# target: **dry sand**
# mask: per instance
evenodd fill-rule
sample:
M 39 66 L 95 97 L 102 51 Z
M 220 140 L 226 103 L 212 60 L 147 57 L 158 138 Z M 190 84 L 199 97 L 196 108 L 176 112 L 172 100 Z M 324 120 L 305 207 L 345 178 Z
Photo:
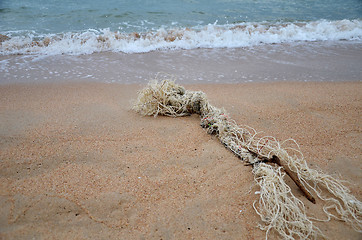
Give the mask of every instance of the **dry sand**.
M 216 138 L 207 134 L 199 125 L 199 116 L 178 118 L 156 117 L 142 117 L 130 110 L 130 100 L 136 98 L 136 92 L 141 86 L 95 83 L 68 84 L 2 85 L 0 91 L 0 239 L 263 239 L 266 234 L 257 227 L 261 222 L 251 205 L 258 197 L 251 170 L 220 144 Z M 342 178 L 350 182 L 349 186 L 355 195 L 361 200 L 361 136 L 362 82 L 334 83 L 289 83 L 259 83 L 232 85 L 193 85 L 186 88 L 205 91 L 213 105 L 225 108 L 239 125 L 245 124 L 281 140 L 293 138 L 298 142 L 307 160 L 312 167 L 318 167 L 329 173 L 340 173 Z M 330 239 L 362 239 L 361 235 L 343 222 L 333 220 L 327 223 L 316 223 Z M 321 217 L 321 200 L 315 205 L 305 200 L 293 183 L 288 181 L 294 192 L 306 205 L 309 215 Z M 276 235 L 271 234 L 269 239 L 279 239 Z

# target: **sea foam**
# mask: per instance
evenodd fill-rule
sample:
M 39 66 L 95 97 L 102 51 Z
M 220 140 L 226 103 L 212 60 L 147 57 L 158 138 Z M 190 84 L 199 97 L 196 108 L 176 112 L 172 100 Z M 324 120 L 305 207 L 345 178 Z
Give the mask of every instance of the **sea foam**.
M 103 29 L 99 30 L 91 29 L 81 32 L 70 32 L 58 34 L 47 34 L 43 35 L 34 33 L 22 35 L 12 32 L 1 33 L 11 38 L 0 43 L 0 55 L 7 55 L 17 54 L 30 55 L 55 55 L 62 54 L 77 55 L 108 51 L 130 53 L 143 53 L 158 50 L 181 49 L 208 48 L 234 48 L 252 46 L 263 44 L 288 43 L 303 41 L 327 41 L 350 40 L 362 40 L 362 20 L 342 20 L 334 21 L 320 20 L 311 22 L 269 23 L 265 22 L 257 23 L 247 23 L 220 25 L 214 24 L 192 28 L 181 28 L 169 29 L 161 28 L 155 31 L 127 33 L 110 31 L 109 29 Z

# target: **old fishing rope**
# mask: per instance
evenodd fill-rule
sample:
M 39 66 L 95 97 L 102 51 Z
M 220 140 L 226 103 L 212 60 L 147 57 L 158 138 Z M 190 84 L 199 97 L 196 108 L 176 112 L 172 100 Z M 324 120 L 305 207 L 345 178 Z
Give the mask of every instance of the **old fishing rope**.
M 212 106 L 208 101 L 204 92 L 198 91 L 190 91 L 175 83 L 173 79 L 166 79 L 160 82 L 156 80 L 151 81 L 146 88 L 139 91 L 138 97 L 133 107 L 134 110 L 142 115 L 156 116 L 161 115 L 176 117 L 198 114 L 201 118 L 201 125 L 210 134 L 216 135 L 223 145 L 230 150 L 247 164 L 253 166 L 253 172 L 255 181 L 260 188 L 260 199 L 254 202 L 253 207 L 264 223 L 260 228 L 266 231 L 266 239 L 270 230 L 274 230 L 285 239 L 313 239 L 324 236 L 307 215 L 304 204 L 292 194 L 290 187 L 285 183 L 285 174 L 289 175 L 311 202 L 315 203 L 315 199 L 312 194 L 316 195 L 325 202 L 323 209 L 328 219 L 319 221 L 329 221 L 332 217 L 350 223 L 356 231 L 362 232 L 362 203 L 351 194 L 349 189 L 342 184 L 340 180 L 318 170 L 310 169 L 299 150 L 283 147 L 285 142 L 281 143 L 272 137 L 259 137 L 254 129 L 247 127 L 240 127 L 226 114 L 225 110 Z M 322 188 L 329 193 L 328 197 L 322 193 Z

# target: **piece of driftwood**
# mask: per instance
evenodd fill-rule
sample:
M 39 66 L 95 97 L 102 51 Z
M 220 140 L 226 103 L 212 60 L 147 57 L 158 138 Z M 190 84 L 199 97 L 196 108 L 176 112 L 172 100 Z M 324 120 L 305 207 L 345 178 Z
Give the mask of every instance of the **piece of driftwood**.
M 270 162 L 275 163 L 283 168 L 284 170 L 287 174 L 295 183 L 303 193 L 306 198 L 310 201 L 315 204 L 316 202 L 315 198 L 310 194 L 310 193 L 303 185 L 294 172 L 291 171 L 289 167 L 285 164 L 283 164 L 279 158 L 275 155 L 274 154 L 270 160 Z
M 268 158 L 263 156 L 257 156 L 258 155 L 257 153 L 250 151 L 252 154 L 256 156 L 262 161 L 260 162 L 269 163 L 274 163 L 283 168 L 283 169 L 286 173 L 294 182 L 298 187 L 307 199 L 311 202 L 315 204 L 316 202 L 315 198 L 312 195 L 304 186 L 293 171 L 291 171 L 287 164 L 283 164 L 279 158 L 275 155 L 272 156 L 272 158 Z M 254 163 L 248 163 L 245 165 L 250 166 L 254 166 Z

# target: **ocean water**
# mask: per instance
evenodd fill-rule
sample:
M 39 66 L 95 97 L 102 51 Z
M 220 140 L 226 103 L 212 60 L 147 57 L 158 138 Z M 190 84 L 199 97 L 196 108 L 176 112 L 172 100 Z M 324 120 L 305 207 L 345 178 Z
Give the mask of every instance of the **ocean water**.
M 288 81 L 362 81 L 362 0 L 153 0 L 110 0 L 98 1 L 92 0 L 64 1 L 48 0 L 0 0 L 0 84 L 19 83 L 79 81 L 87 81 L 129 83 L 145 83 L 160 72 L 174 75 L 181 83 L 230 83 Z
M 326 41 L 347 41 L 362 42 L 362 0 L 356 0 L 205 0 L 110 0 L 98 1 L 92 0 L 64 1 L 50 0 L 0 0 L 0 34 L 7 36 L 2 38 L 0 48 L 0 55 L 80 55 L 104 52 L 141 53 L 152 51 L 205 48 L 235 48 L 284 43 Z

